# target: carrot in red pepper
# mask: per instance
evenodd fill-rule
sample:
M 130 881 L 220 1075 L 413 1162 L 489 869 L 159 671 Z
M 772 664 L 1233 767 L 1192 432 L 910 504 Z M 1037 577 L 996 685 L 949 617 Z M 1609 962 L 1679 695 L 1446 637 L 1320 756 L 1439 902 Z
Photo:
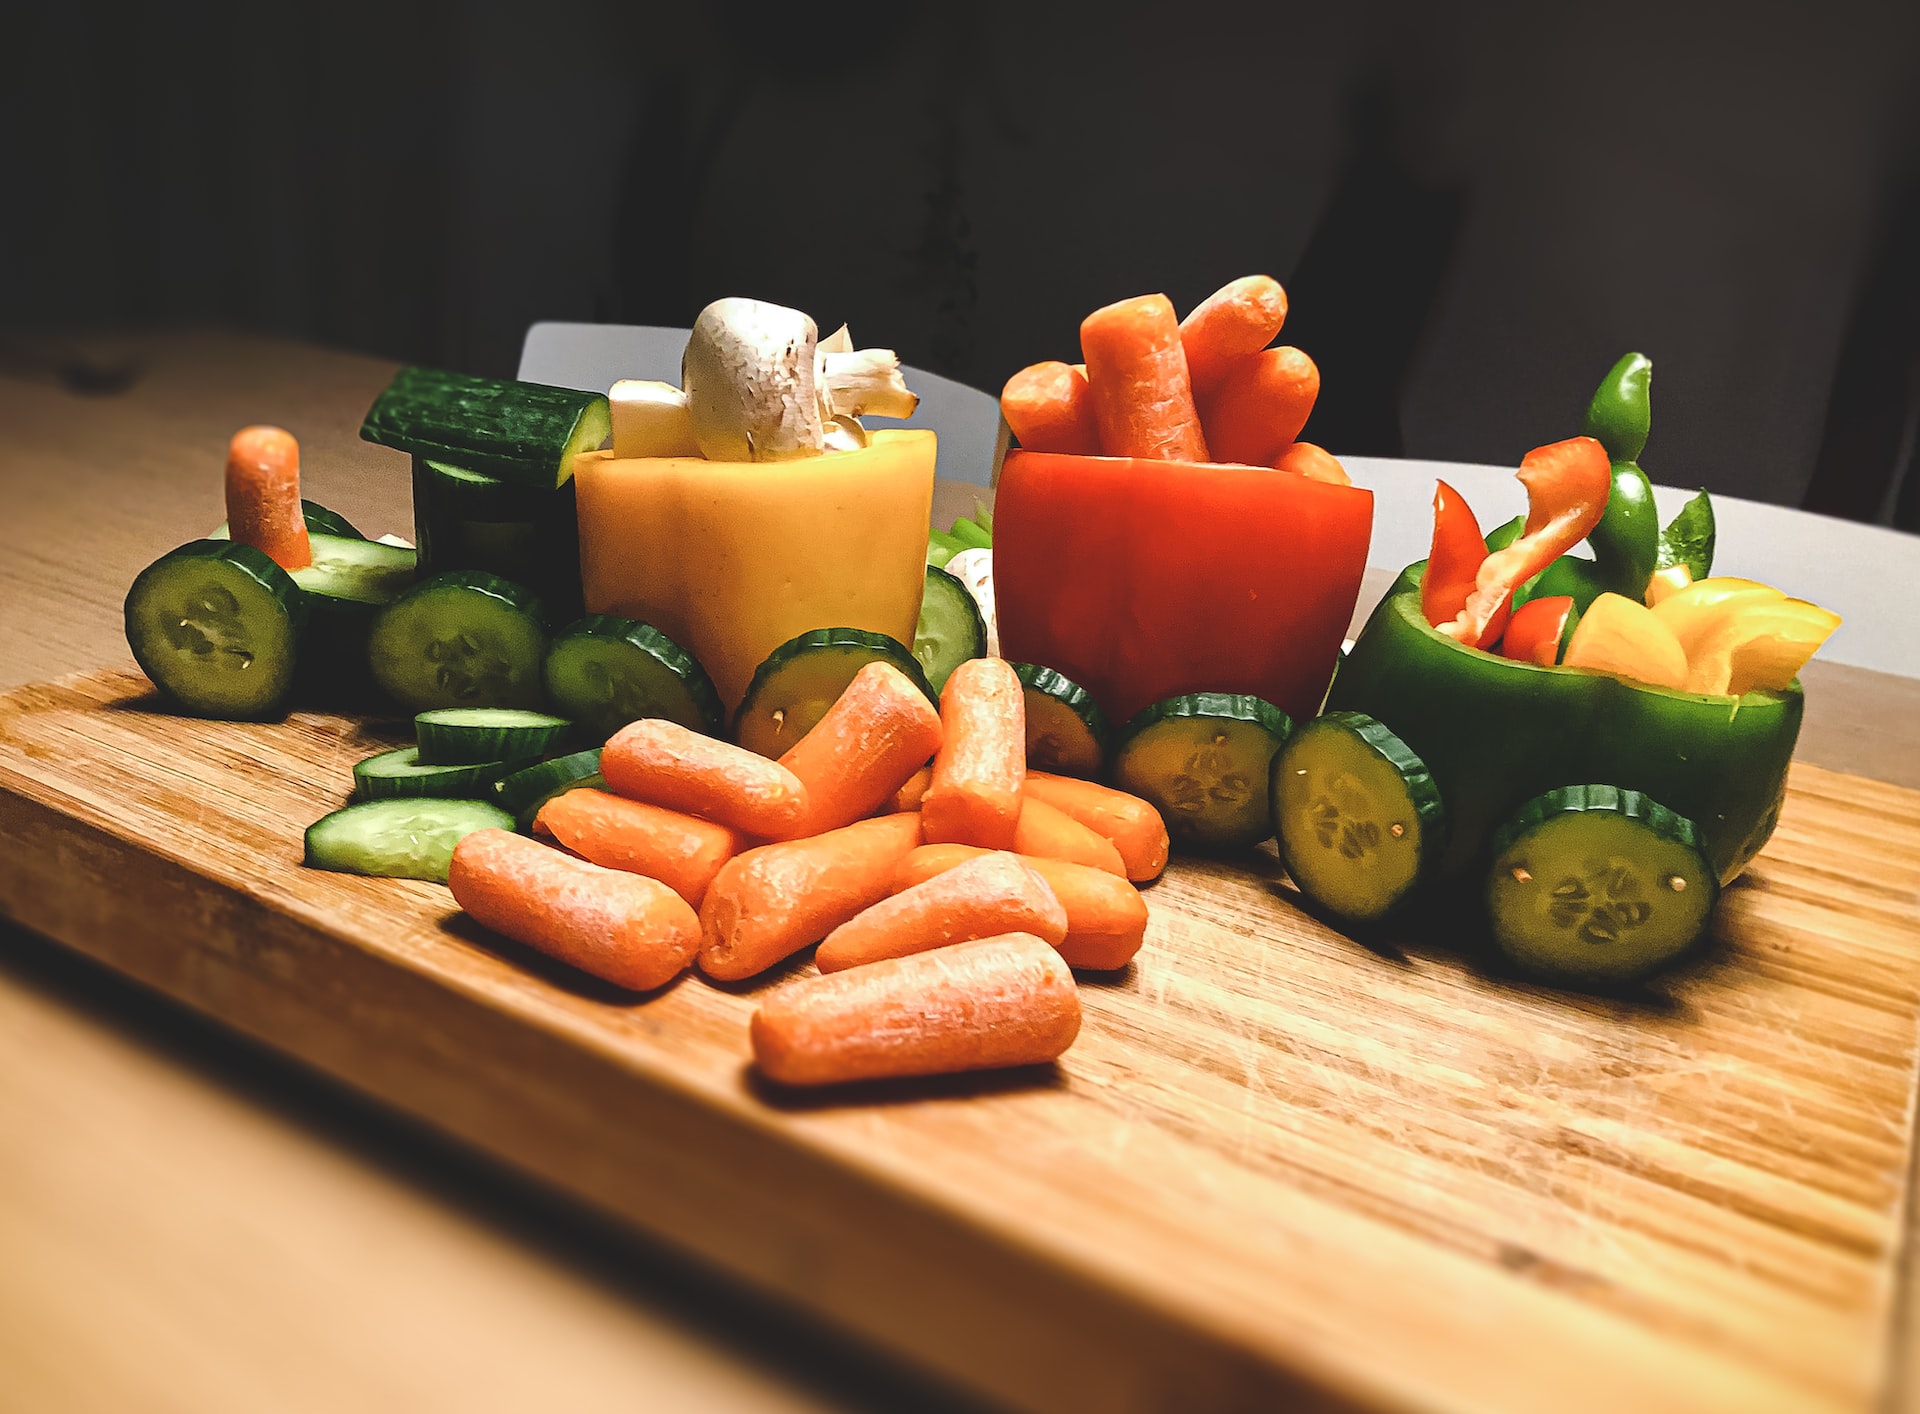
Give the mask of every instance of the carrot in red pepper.
M 1101 449 L 1099 429 L 1094 412 L 1091 389 L 1084 368 L 1051 360 L 1031 366 L 1015 374 L 1006 384 L 1000 398 L 1002 414 L 1020 446 L 1033 450 L 1099 456 Z
M 311 547 L 300 497 L 298 444 L 292 435 L 279 427 L 261 425 L 242 428 L 230 441 L 225 476 L 225 497 L 230 533 L 235 543 L 248 545 L 263 552 L 287 571 L 312 565 Z
M 1312 359 L 1296 347 L 1284 346 L 1262 351 L 1236 365 L 1217 386 L 1201 399 L 1200 409 L 1207 445 L 1217 461 L 1271 467 L 1302 430 L 1317 399 L 1321 375 Z
M 1197 397 L 1203 397 L 1218 385 L 1238 362 L 1267 348 L 1283 326 L 1287 311 L 1286 295 L 1280 283 L 1267 275 L 1251 275 L 1230 282 L 1193 309 L 1180 324 L 1182 343 L 1186 354 L 1191 384 Z
M 1274 463 L 1275 469 L 1295 473 L 1314 480 L 1336 485 L 1347 486 L 1352 484 L 1351 479 L 1341 463 L 1322 448 L 1309 442 L 1295 442 L 1288 445 Z
M 1107 456 L 1203 462 L 1209 460 L 1208 446 L 1194 400 L 1178 323 L 1171 302 L 1162 294 L 1121 301 L 1093 312 L 1081 324 L 1081 340 L 1102 452 Z

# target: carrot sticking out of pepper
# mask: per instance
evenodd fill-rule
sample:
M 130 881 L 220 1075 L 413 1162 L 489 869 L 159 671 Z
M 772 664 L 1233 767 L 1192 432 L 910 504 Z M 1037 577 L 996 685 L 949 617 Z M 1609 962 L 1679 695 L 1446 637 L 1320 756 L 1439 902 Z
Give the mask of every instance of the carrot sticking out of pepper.
M 1095 868 L 1122 878 L 1126 877 L 1126 867 L 1116 846 L 1103 835 L 1041 799 L 1024 793 L 1012 845 L 1018 854 L 1064 860 Z
M 676 811 L 592 789 L 574 789 L 553 798 L 541 806 L 534 821 L 534 834 L 549 836 L 568 851 L 602 867 L 643 875 L 665 883 L 697 910 L 711 882 L 725 863 L 745 847 L 746 841 L 736 830 Z
M 483 926 L 612 984 L 637 991 L 655 990 L 677 976 L 694 956 L 700 941 L 699 919 L 685 900 L 665 884 L 642 875 L 607 869 L 505 830 L 489 829 L 467 835 L 455 846 L 447 881 L 457 904 Z
M 825 936 L 890 893 L 893 873 L 903 855 L 921 843 L 920 815 L 906 812 L 862 821 L 816 836 L 766 845 L 741 853 L 723 867 L 708 890 L 700 910 L 700 967 L 712 978 L 729 981 L 754 976 Z
M 996 657 L 963 661 L 950 675 L 941 694 L 942 739 L 920 807 L 924 830 L 930 842 L 962 842 L 1001 850 L 1013 847 L 1021 808 L 1021 789 L 1025 774 L 1025 723 L 1024 690 L 1011 665 Z
M 1195 397 L 1203 397 L 1221 382 L 1238 362 L 1267 348 L 1283 327 L 1287 311 L 1286 293 L 1278 281 L 1267 275 L 1252 275 L 1233 280 L 1195 307 L 1180 324 L 1180 333 Z
M 1073 968 L 1106 971 L 1125 966 L 1142 947 L 1149 915 L 1147 905 L 1139 891 L 1124 879 L 1101 870 L 1062 860 L 1022 856 L 1023 862 L 1049 885 L 1066 913 L 1067 933 L 1058 946 L 1062 958 Z M 923 845 L 906 855 L 895 870 L 893 889 L 903 891 L 989 852 L 958 844 Z
M 1199 402 L 1207 445 L 1217 461 L 1271 467 L 1298 437 L 1313 408 L 1320 386 L 1320 374 L 1312 359 L 1298 348 L 1286 346 L 1261 351 L 1238 362 Z
M 1211 459 L 1194 399 L 1179 327 L 1171 302 L 1162 293 L 1121 301 L 1095 311 L 1082 322 L 1080 336 L 1102 452 L 1107 456 L 1205 462 Z
M 924 693 L 893 665 L 877 661 L 862 668 L 818 723 L 779 760 L 805 787 L 808 803 L 805 819 L 794 834 L 811 835 L 838 828 L 872 814 L 886 804 L 938 749 L 942 738 L 941 718 Z
M 746 749 L 710 738 L 664 719 L 646 718 L 631 723 L 612 736 L 601 753 L 601 772 L 614 792 L 627 797 L 701 817 L 763 839 L 785 839 L 800 832 L 809 807 L 807 790 L 787 767 Z
M 1000 397 L 1002 414 L 1021 447 L 1034 451 L 1099 456 L 1101 449 L 1099 428 L 1095 417 L 1092 392 L 1084 368 L 1049 360 L 1021 370 L 1008 380 Z
M 300 498 L 299 451 L 295 437 L 279 427 L 259 425 L 242 428 L 230 441 L 225 473 L 225 500 L 230 533 L 234 542 L 258 549 L 287 571 L 312 565 L 311 547 Z
M 920 769 L 903 784 L 895 794 L 887 809 L 892 812 L 918 811 L 921 807 L 925 793 L 931 782 L 932 774 L 931 764 Z
M 1352 485 L 1351 478 L 1337 459 L 1316 444 L 1295 441 L 1287 446 L 1273 464 L 1276 470 L 1291 472 L 1310 479 L 1343 486 Z
M 1078 1035 L 1081 1017 L 1077 991 L 1068 965 L 1050 945 L 1030 935 L 1014 933 L 889 960 L 790 985 L 767 1000 L 754 1015 L 749 1029 L 756 1063 L 767 1078 L 789 1086 L 818 1086 L 859 1080 L 930 1075 L 1043 1063 L 1059 1058 Z
M 1137 883 L 1154 880 L 1164 871 L 1171 845 L 1164 821 L 1152 805 L 1139 797 L 1088 781 L 1040 772 L 1028 772 L 1022 788 L 1024 795 L 1052 806 L 1112 841 L 1123 860 L 1127 878 Z
M 1026 932 L 1057 948 L 1068 932 L 1068 915 L 1047 883 L 1015 854 L 990 851 L 872 905 L 830 933 L 816 952 L 815 963 L 825 974 L 1007 932 Z

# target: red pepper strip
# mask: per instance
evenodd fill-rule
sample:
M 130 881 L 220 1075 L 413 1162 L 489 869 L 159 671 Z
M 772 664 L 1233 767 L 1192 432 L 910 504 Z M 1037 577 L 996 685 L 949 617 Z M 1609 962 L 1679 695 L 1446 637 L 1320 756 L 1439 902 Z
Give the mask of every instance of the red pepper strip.
M 1458 618 L 1475 586 L 1477 571 L 1489 553 L 1475 516 L 1461 494 L 1444 481 L 1437 481 L 1434 499 L 1434 526 L 1430 552 L 1421 581 L 1421 608 L 1429 623 L 1438 628 Z
M 1457 616 L 1450 622 L 1434 625 L 1438 632 L 1475 647 L 1497 640 L 1497 626 L 1508 610 L 1514 590 L 1588 535 L 1604 514 L 1611 488 L 1611 466 L 1600 442 L 1588 437 L 1577 437 L 1530 451 L 1516 474 L 1529 493 L 1529 511 L 1522 534 L 1509 545 L 1486 556 L 1478 568 L 1475 585 Z
M 1512 615 L 1501 640 L 1499 650 L 1503 657 L 1548 666 L 1556 664 L 1560 658 L 1567 621 L 1573 610 L 1573 597 L 1562 595 L 1530 600 Z

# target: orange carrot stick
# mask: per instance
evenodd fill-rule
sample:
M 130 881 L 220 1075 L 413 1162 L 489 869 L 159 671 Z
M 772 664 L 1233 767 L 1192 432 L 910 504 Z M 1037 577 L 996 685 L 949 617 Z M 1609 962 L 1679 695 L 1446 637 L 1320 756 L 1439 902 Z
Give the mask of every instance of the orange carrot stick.
M 1208 444 L 1195 404 L 1178 325 L 1171 302 L 1163 295 L 1150 295 L 1109 305 L 1086 317 L 1081 326 L 1081 340 L 1102 452 L 1109 456 L 1195 461 L 1209 461 Z
M 738 855 L 722 868 L 709 888 L 700 910 L 701 938 L 699 965 L 710 977 L 728 982 L 754 976 L 831 933 L 836 927 L 890 894 L 892 875 L 902 857 L 921 842 L 919 814 L 905 813 L 877 817 L 812 837 L 761 846 Z
M 1134 886 L 1111 873 L 1062 860 L 1022 856 L 1023 862 L 1049 885 L 1066 913 L 1068 931 L 1058 947 L 1064 960 L 1077 969 L 1110 970 L 1125 966 L 1142 946 L 1148 919 L 1147 903 Z M 896 868 L 893 885 L 897 894 L 989 853 L 964 844 L 924 845 L 908 853 Z
M 1344 486 L 1352 484 L 1351 479 L 1340 462 L 1321 447 L 1308 442 L 1294 442 L 1288 446 L 1274 462 L 1274 469 L 1296 473 L 1311 479 Z
M 1252 275 L 1233 280 L 1193 309 L 1179 325 L 1193 392 L 1200 398 L 1217 386 L 1236 363 L 1267 348 L 1283 326 L 1287 311 L 1286 295 L 1279 282 L 1267 275 Z
M 893 812 L 916 811 L 920 809 L 926 790 L 931 782 L 932 768 L 925 765 L 904 783 L 895 794 L 887 810 Z
M 877 661 L 862 668 L 818 723 L 779 760 L 807 789 L 808 811 L 798 834 L 816 834 L 852 823 L 879 810 L 938 751 L 942 735 L 941 717 L 922 691 L 894 665 Z
M 960 842 L 1004 850 L 1013 846 L 1021 804 L 1020 788 L 1025 774 L 1025 691 L 1011 666 L 999 658 L 967 659 L 951 673 L 941 695 L 942 741 L 920 812 L 929 842 Z
M 225 473 L 225 499 L 230 533 L 234 542 L 261 550 L 284 569 L 302 568 L 312 564 L 311 546 L 300 498 L 299 447 L 293 436 L 279 427 L 259 425 L 242 428 L 230 441 Z
M 1025 796 L 1043 801 L 1106 837 L 1118 849 L 1130 880 L 1141 883 L 1157 878 L 1166 866 L 1169 850 L 1169 836 L 1163 820 L 1151 804 L 1127 793 L 1080 779 L 1030 771 L 1022 788 Z
M 715 875 L 728 860 L 747 846 L 744 837 L 733 829 L 675 811 L 591 789 L 575 789 L 552 798 L 541 806 L 534 821 L 534 833 L 549 836 L 570 852 L 603 867 L 644 875 L 666 884 L 697 910 Z
M 457 904 L 482 925 L 603 980 L 638 992 L 661 987 L 685 969 L 700 944 L 699 920 L 693 909 L 667 885 L 641 875 L 606 869 L 506 830 L 488 829 L 465 836 L 454 849 L 448 883 Z
M 1099 455 L 1101 450 L 1100 435 L 1093 409 L 1092 394 L 1084 368 L 1053 361 L 1035 364 L 1015 374 L 1004 387 L 1001 397 L 1002 415 L 1022 448 L 1042 452 Z
M 1067 914 L 1048 885 L 1016 855 L 992 851 L 872 905 L 834 930 L 820 945 L 814 959 L 821 973 L 831 972 L 1008 932 L 1028 932 L 1057 948 L 1067 934 Z
M 808 809 L 807 790 L 788 768 L 746 749 L 710 738 L 664 719 L 645 718 L 626 725 L 608 741 L 602 752 L 601 771 L 612 790 L 622 796 L 701 817 L 763 839 L 789 839 L 801 829 Z
M 756 1063 L 767 1078 L 791 1086 L 816 1086 L 857 1080 L 930 1075 L 1042 1063 L 1058 1059 L 1080 1031 L 1080 1005 L 1071 972 L 1056 951 L 1036 937 L 1014 933 L 885 961 L 789 985 L 764 1002 L 752 1019 L 750 1032 Z
M 1106 837 L 1043 800 L 1024 794 L 1012 845 L 1015 851 L 1024 855 L 1065 860 L 1098 869 L 1124 879 L 1128 873 L 1119 851 Z
M 1208 444 L 1219 461 L 1271 467 L 1304 427 L 1319 392 L 1320 374 L 1314 362 L 1300 349 L 1284 346 L 1255 354 L 1228 372 L 1224 379 L 1202 400 L 1202 416 Z

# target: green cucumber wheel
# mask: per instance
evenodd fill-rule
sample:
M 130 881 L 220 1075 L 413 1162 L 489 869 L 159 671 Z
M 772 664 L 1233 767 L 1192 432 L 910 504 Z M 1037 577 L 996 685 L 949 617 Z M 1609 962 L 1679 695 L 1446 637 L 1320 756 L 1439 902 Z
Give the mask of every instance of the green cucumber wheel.
M 1703 852 L 1694 823 L 1636 791 L 1586 784 L 1550 791 L 1525 803 L 1494 835 L 1486 896 L 1494 942 L 1522 969 L 1551 982 L 1577 987 L 1627 984 L 1649 975 L 1684 952 L 1701 935 L 1718 895 L 1717 876 Z
M 1424 763 L 1395 735 L 1370 715 L 1336 710 L 1302 725 L 1273 760 L 1271 780 L 1272 812 L 1282 860 L 1300 890 L 1329 915 L 1353 923 L 1373 923 L 1391 914 L 1415 889 L 1445 840 L 1445 815 L 1441 797 Z
M 449 764 L 428 764 L 421 760 L 418 746 L 382 752 L 358 762 L 354 767 L 356 797 L 365 800 L 402 796 L 425 796 L 449 798 L 476 798 L 484 795 L 508 768 L 504 762 Z
M 480 572 L 458 570 L 421 581 L 377 613 L 369 636 L 368 653 L 371 675 L 391 698 L 413 712 L 454 706 L 539 707 L 542 701 L 541 668 L 546 645 L 540 601 L 524 587 Z
M 943 689 L 949 675 L 962 661 L 987 655 L 986 626 L 974 596 L 959 579 L 940 568 L 927 566 L 925 588 L 912 652 L 936 693 Z
M 571 725 L 565 718 L 526 709 L 492 708 L 442 708 L 419 713 L 414 720 L 420 761 L 425 766 L 471 765 L 498 762 L 509 763 L 532 760 L 557 747 Z
M 1200 693 L 1167 699 L 1142 710 L 1123 729 L 1114 760 L 1114 784 L 1146 800 L 1159 810 L 1175 843 L 1200 851 L 1225 851 L 1249 847 L 1272 835 L 1269 781 L 1272 760 L 1291 732 L 1291 720 L 1276 706 L 1252 695 Z
M 711 680 L 697 661 L 666 634 L 642 622 L 614 615 L 596 615 L 581 619 L 564 629 L 549 646 L 542 673 L 550 703 L 579 724 L 582 735 L 601 744 L 627 723 L 643 718 L 665 718 L 697 732 L 719 736 L 725 717 Z
M 295 681 L 298 641 L 307 617 L 307 599 L 286 572 L 261 551 L 226 540 L 202 540 L 175 549 L 142 571 L 129 590 L 124 604 L 125 634 L 138 664 L 160 691 L 188 712 L 219 719 L 261 719 L 281 715 Z
M 608 789 L 600 768 L 601 750 L 594 748 L 526 766 L 503 777 L 493 788 L 494 802 L 514 817 L 516 826 L 522 833 L 528 832 L 540 807 L 553 797 L 573 789 Z
M 776 760 L 817 724 L 862 668 L 875 661 L 889 662 L 908 676 L 937 705 L 938 699 L 914 655 L 895 639 L 881 634 L 843 627 L 816 630 L 796 637 L 776 649 L 757 668 L 735 717 L 734 732 L 738 744 Z
M 1095 778 L 1103 771 L 1112 731 L 1096 702 L 1085 689 L 1049 667 L 1022 663 L 1013 668 L 1024 689 L 1026 730 L 1026 757 L 1029 768 L 1056 774 Z
M 511 829 L 513 819 L 496 806 L 477 800 L 394 798 L 351 805 L 325 816 L 306 830 L 304 862 L 308 867 L 382 877 L 413 878 L 445 883 L 453 850 L 465 835 L 488 828 Z

